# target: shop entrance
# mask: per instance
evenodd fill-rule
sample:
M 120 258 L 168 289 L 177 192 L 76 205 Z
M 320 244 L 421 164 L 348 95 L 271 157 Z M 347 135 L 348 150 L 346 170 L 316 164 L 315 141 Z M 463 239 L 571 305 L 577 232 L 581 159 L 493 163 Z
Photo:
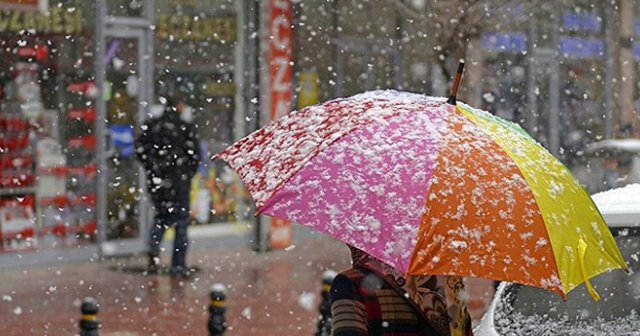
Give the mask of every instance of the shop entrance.
M 100 175 L 98 182 L 98 201 L 99 247 L 102 256 L 138 253 L 144 251 L 150 218 L 149 206 L 145 194 L 145 178 L 144 173 L 136 158 L 134 140 L 138 130 L 148 114 L 152 89 L 150 83 L 150 64 L 152 58 L 147 57 L 149 42 L 143 28 L 113 28 L 107 27 L 104 32 L 102 55 L 103 76 L 102 99 L 98 99 L 104 118 L 99 118 L 97 122 L 102 123 L 98 141 L 98 164 Z

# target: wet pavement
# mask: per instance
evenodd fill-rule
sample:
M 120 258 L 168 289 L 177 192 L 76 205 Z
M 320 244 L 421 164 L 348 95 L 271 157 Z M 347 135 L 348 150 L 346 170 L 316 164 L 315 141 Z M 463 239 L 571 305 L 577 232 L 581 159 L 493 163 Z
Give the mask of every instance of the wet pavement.
M 79 308 L 82 298 L 89 296 L 95 297 L 100 305 L 98 317 L 101 323 L 100 335 L 207 335 L 209 291 L 213 284 L 222 283 L 227 287 L 226 316 L 229 326 L 226 335 L 313 335 L 316 326 L 322 273 L 328 269 L 340 271 L 349 267 L 348 250 L 343 244 L 328 238 L 318 237 L 298 243 L 286 250 L 258 254 L 249 250 L 246 245 L 231 248 L 192 252 L 188 260 L 200 270 L 190 280 L 177 280 L 164 275 L 146 275 L 135 271 L 145 265 L 146 259 L 135 257 L 98 263 L 92 262 L 70 263 L 52 266 L 5 270 L 0 277 L 0 323 L 2 335 L 72 335 L 78 332 Z M 471 311 L 474 318 L 479 318 L 490 299 L 491 284 L 482 280 L 470 280 Z M 162 262 L 169 263 L 168 256 Z

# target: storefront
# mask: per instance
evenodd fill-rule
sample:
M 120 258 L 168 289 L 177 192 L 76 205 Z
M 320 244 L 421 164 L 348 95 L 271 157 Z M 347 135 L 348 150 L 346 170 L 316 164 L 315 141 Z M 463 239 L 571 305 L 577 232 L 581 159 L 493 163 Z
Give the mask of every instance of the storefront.
M 64 1 L 44 7 L 36 1 L 30 6 L 23 2 L 21 6 L 14 6 L 3 0 L 0 15 L 0 92 L 0 232 L 2 252 L 45 249 L 86 244 L 94 240 L 97 227 L 95 215 L 96 199 L 95 179 L 97 170 L 94 159 L 96 140 L 93 130 L 96 119 L 94 104 L 96 91 L 92 81 L 93 65 L 94 27 L 85 21 L 86 14 L 94 11 L 89 2 Z
M 206 160 L 243 133 L 243 105 L 237 103 L 238 89 L 238 18 L 241 7 L 234 1 L 124 1 L 106 1 L 102 13 L 95 8 L 94 2 L 69 0 L 50 2 L 43 6 L 41 1 L 29 7 L 0 4 L 0 96 L 2 104 L 0 119 L 0 257 L 31 251 L 42 252 L 67 247 L 89 246 L 103 255 L 142 251 L 152 216 L 144 191 L 144 177 L 135 158 L 133 142 L 142 122 L 162 111 L 158 98 L 169 88 L 183 90 L 187 95 L 192 111 L 190 119 L 195 123 L 200 137 L 204 160 L 192 184 L 192 218 L 196 225 L 237 222 L 245 217 L 237 214 L 247 196 L 233 174 L 223 164 Z
M 189 104 L 193 110 L 191 118 L 198 131 L 201 141 L 203 157 L 208 158 L 233 142 L 236 137 L 237 114 L 240 107 L 236 105 L 237 86 L 236 75 L 237 61 L 236 56 L 239 32 L 236 22 L 239 9 L 235 1 L 219 0 L 217 1 L 160 1 L 155 3 L 156 7 L 155 23 L 157 28 L 155 34 L 155 70 L 156 78 L 154 90 L 157 97 L 163 95 L 165 90 L 178 89 L 187 94 Z M 236 221 L 236 211 L 242 190 L 231 172 L 223 163 L 204 160 L 192 183 L 192 210 L 195 223 L 199 224 L 231 222 Z

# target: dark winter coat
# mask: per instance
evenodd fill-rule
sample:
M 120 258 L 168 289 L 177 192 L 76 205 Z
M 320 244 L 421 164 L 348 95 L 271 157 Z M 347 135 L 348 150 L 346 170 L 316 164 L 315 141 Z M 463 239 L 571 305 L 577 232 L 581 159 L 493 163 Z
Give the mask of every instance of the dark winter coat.
M 191 124 L 180 119 L 179 114 L 171 109 L 166 109 L 161 117 L 150 120 L 141 127 L 141 132 L 136 141 L 136 152 L 147 173 L 147 186 L 153 202 L 158 211 L 171 211 L 176 206 L 188 209 L 191 178 L 195 175 L 201 158 L 198 138 L 195 130 Z

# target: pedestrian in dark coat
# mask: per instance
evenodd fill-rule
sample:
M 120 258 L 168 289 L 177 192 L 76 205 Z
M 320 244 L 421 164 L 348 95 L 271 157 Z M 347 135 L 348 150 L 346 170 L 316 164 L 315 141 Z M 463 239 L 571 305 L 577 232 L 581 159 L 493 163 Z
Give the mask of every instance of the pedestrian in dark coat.
M 191 181 L 197 170 L 200 160 L 199 140 L 193 125 L 181 119 L 180 115 L 184 110 L 186 106 L 182 96 L 175 94 L 167 100 L 166 108 L 160 117 L 151 119 L 141 127 L 141 132 L 136 141 L 136 149 L 138 158 L 145 168 L 147 175 L 147 186 L 155 213 L 154 224 L 151 229 L 148 245 L 149 267 L 149 272 L 157 272 L 160 252 L 160 246 L 165 230 L 173 226 L 175 230 L 174 247 L 170 272 L 173 276 L 189 276 L 189 270 L 185 264 L 188 245 L 187 228 L 190 222 L 189 211 L 189 201 Z
M 407 277 L 361 250 L 351 247 L 353 267 L 339 274 L 334 280 L 331 288 L 332 314 L 332 336 L 363 336 L 367 335 L 384 336 L 472 336 L 471 319 L 466 307 L 464 284 L 461 277 L 425 275 Z

